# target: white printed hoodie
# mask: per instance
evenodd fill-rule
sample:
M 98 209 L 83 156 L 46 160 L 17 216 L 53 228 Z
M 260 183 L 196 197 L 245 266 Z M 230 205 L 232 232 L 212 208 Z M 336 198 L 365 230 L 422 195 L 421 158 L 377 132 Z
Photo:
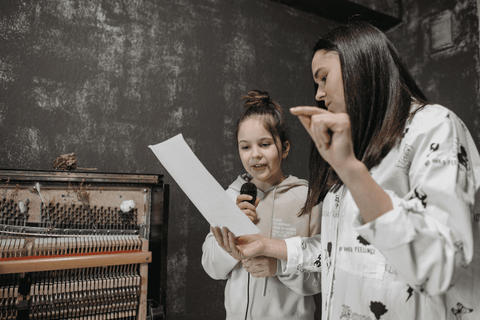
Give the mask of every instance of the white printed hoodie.
M 394 209 L 365 224 L 348 188 L 342 187 L 338 192 L 329 192 L 323 202 L 322 231 L 321 236 L 306 238 L 295 237 L 287 240 L 288 262 L 285 267 L 285 274 L 306 270 L 322 272 L 322 320 L 351 320 L 355 319 L 376 320 L 480 320 L 480 157 L 474 141 L 463 122 L 451 111 L 440 105 L 428 105 L 423 109 L 417 112 L 411 122 L 407 123 L 401 143 L 390 151 L 381 164 L 370 171 L 372 176 L 391 198 Z M 321 267 L 316 261 L 321 253 Z
M 315 304 L 312 295 L 320 292 L 320 273 L 308 273 L 258 278 L 251 277 L 242 266 L 242 262 L 233 258 L 218 245 L 212 233 L 208 233 L 202 248 L 202 266 L 209 276 L 218 280 L 227 280 L 225 291 L 225 304 L 227 320 L 245 319 L 247 313 L 249 319 L 314 319 Z M 305 203 L 308 187 L 307 181 L 290 175 L 280 184 L 264 191 L 258 189 L 257 197 L 261 199 L 256 210 L 258 218 L 257 226 L 265 236 L 277 239 L 282 239 L 295 236 L 310 237 L 318 233 L 320 229 L 320 217 L 319 206 L 315 207 L 311 214 L 298 217 L 299 212 Z M 241 187 L 246 181 L 240 175 L 229 187 L 226 192 L 234 202 L 240 193 Z M 281 263 L 277 263 L 277 274 L 281 269 Z

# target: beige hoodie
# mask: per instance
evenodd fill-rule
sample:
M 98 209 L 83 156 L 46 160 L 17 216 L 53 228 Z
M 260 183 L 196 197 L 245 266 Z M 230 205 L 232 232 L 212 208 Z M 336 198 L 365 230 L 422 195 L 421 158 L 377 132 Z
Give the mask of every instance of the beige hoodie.
M 286 276 L 281 275 L 281 265 L 279 261 L 276 276 L 265 278 L 255 278 L 249 275 L 242 267 L 242 263 L 236 260 L 218 246 L 213 234 L 209 233 L 206 238 L 203 247 L 202 264 L 206 272 L 214 279 L 227 279 L 225 291 L 225 306 L 227 314 L 227 319 L 244 319 L 247 313 L 249 319 L 314 319 L 315 304 L 312 295 L 320 292 L 320 273 L 304 273 Z M 307 181 L 290 175 L 280 184 L 264 191 L 259 190 L 257 195 L 261 200 L 257 208 L 258 221 L 256 225 L 264 236 L 278 239 L 282 239 L 294 236 L 309 237 L 320 232 L 320 212 L 317 206 L 311 214 L 298 217 L 298 214 L 305 202 L 308 190 Z M 240 188 L 246 181 L 240 175 L 226 190 L 234 202 L 240 193 Z

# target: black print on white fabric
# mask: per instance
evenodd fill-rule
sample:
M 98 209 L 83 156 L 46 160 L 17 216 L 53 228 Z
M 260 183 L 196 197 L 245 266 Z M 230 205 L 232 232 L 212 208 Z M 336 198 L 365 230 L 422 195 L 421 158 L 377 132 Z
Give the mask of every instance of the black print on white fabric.
M 404 174 L 408 175 L 410 167 L 411 167 L 411 156 L 414 151 L 414 147 L 411 145 L 405 144 L 404 148 L 401 155 L 395 164 L 395 166 L 402 169 Z
M 327 273 L 328 272 L 331 266 L 331 258 L 332 246 L 332 242 L 328 242 L 327 244 L 327 248 L 325 249 L 326 253 L 325 258 L 326 265 L 328 269 Z
M 471 313 L 475 310 L 474 309 L 465 307 L 462 303 L 458 302 L 456 306 L 456 308 L 452 308 L 451 311 L 457 320 L 461 320 L 462 319 L 462 315 L 465 314 Z
M 422 206 L 423 205 L 425 209 L 427 205 L 426 198 L 427 200 L 427 195 L 423 193 L 418 191 L 418 188 L 415 188 L 414 190 L 415 196 L 413 196 L 409 199 L 417 198 L 422 202 Z
M 342 305 L 342 312 L 340 316 L 340 319 L 352 320 L 357 319 L 373 319 L 369 316 L 368 316 L 353 312 L 350 306 L 343 304 Z
M 430 151 L 429 154 L 438 150 L 440 145 L 439 143 L 431 143 L 430 147 Z
M 408 286 L 407 293 L 409 294 L 405 302 L 406 302 L 410 299 L 413 294 L 414 290 L 412 287 Z
M 321 254 L 319 254 L 316 261 L 315 260 L 314 264 L 316 267 L 321 267 Z
M 462 146 L 460 146 L 460 151 L 458 154 L 458 160 L 460 164 L 464 166 L 467 171 L 469 170 L 469 163 L 467 154 L 465 148 Z
M 301 273 L 308 273 L 309 271 L 303 268 L 304 267 L 300 264 L 298 264 L 297 267 L 297 271 Z
M 303 239 L 302 242 L 302 250 L 305 250 L 307 247 L 307 245 L 305 241 Z
M 359 243 L 365 246 L 367 246 L 371 244 L 361 236 L 360 235 L 356 238 L 359 242 Z
M 380 319 L 382 315 L 384 315 L 388 310 L 384 304 L 380 302 L 376 302 L 372 301 L 370 303 L 370 309 L 373 314 L 374 314 L 376 319 L 378 320 Z
M 393 275 L 398 275 L 397 271 L 394 268 L 394 267 L 386 263 L 385 266 L 385 271 Z

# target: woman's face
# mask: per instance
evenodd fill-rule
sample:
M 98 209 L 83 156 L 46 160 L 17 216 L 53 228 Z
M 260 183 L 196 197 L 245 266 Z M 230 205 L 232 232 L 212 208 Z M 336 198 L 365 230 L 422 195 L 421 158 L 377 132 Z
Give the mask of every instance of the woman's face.
M 345 104 L 343 83 L 341 67 L 339 56 L 337 52 L 333 51 L 319 50 L 314 55 L 312 62 L 312 71 L 315 83 L 318 84 L 318 89 L 314 98 L 318 101 L 324 101 L 325 105 L 329 111 L 335 113 L 342 112 L 346 112 Z

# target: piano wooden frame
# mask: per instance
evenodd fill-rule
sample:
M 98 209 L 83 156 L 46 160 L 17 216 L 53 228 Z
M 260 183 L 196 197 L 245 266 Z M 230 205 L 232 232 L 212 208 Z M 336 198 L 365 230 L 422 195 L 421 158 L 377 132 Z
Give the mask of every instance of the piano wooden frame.
M 0 170 L 0 191 L 9 187 L 34 189 L 37 183 L 61 190 L 75 185 L 94 186 L 94 188 L 125 188 L 142 189 L 145 198 L 143 211 L 146 216 L 139 230 L 130 231 L 140 235 L 142 244 L 142 250 L 127 252 L 99 252 L 78 255 L 72 254 L 57 256 L 34 256 L 19 258 L 0 258 L 0 274 L 25 273 L 30 272 L 85 268 L 131 264 L 139 264 L 139 272 L 141 279 L 139 306 L 137 313 L 137 319 L 147 319 L 147 300 L 155 300 L 166 312 L 166 304 L 167 257 L 169 194 L 169 185 L 163 184 L 162 175 L 100 173 L 68 171 L 35 171 L 13 170 Z M 70 230 L 66 229 L 60 230 L 53 229 L 56 234 L 67 234 Z M 42 230 L 41 226 L 32 228 L 36 230 Z M 16 226 L 11 228 L 21 229 L 23 226 Z M 6 230 L 9 226 L 1 225 Z M 99 192 L 93 190 L 89 192 Z

